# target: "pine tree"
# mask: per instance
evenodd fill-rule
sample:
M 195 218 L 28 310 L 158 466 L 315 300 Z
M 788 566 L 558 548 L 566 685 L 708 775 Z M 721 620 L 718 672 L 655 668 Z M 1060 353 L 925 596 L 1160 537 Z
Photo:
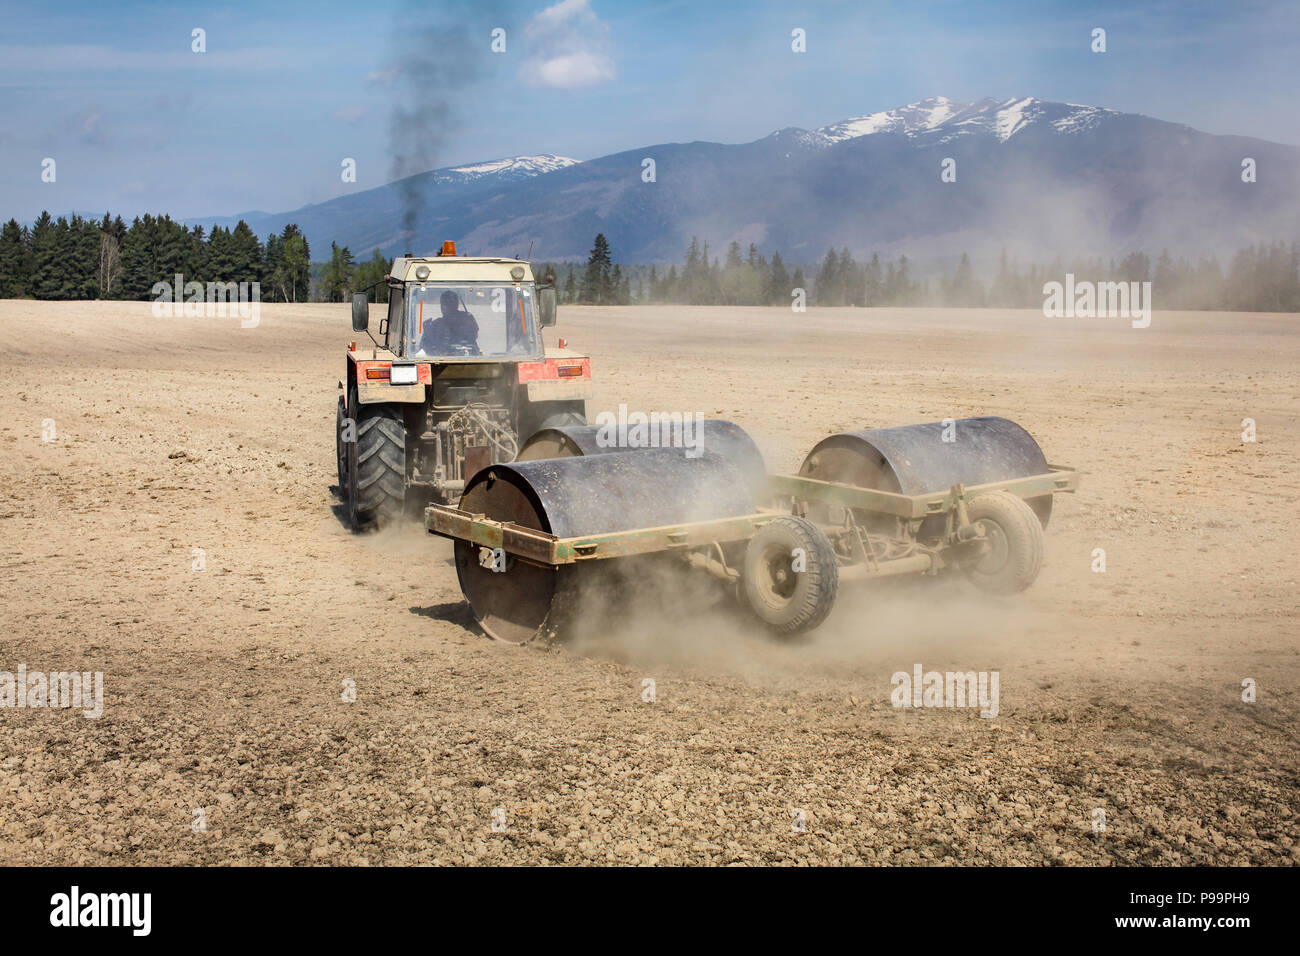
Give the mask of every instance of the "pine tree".
M 189 246 L 185 266 L 185 273 L 186 279 L 201 282 L 207 282 L 210 277 L 208 270 L 208 254 L 205 231 L 203 225 L 196 225 L 189 232 Z
M 341 247 L 335 241 L 331 245 L 331 260 L 325 265 L 322 275 L 324 302 L 341 302 L 348 301 L 354 284 L 354 268 L 353 255 L 347 246 Z
M 900 256 L 898 267 L 895 273 L 896 289 L 895 299 L 897 305 L 910 305 L 914 304 L 916 290 L 914 288 L 910 277 L 909 260 L 905 254 Z
M 33 225 L 29 243 L 31 254 L 31 292 L 38 299 L 52 298 L 57 291 L 57 266 L 56 227 L 48 212 L 44 210 Z
M 0 230 L 0 298 L 22 297 L 30 294 L 30 270 L 26 229 L 20 226 L 16 219 L 10 219 Z
M 835 250 L 832 248 L 827 251 L 815 280 L 814 300 L 818 306 L 834 306 L 842 304 L 840 292 L 839 258 Z
M 863 304 L 863 277 L 862 273 L 847 247 L 843 247 L 839 255 L 837 293 L 841 305 L 859 306 Z
M 692 296 L 689 301 L 693 304 L 715 304 L 719 297 L 715 292 L 719 284 L 717 280 L 718 265 L 716 261 L 711 262 L 709 252 L 709 244 L 706 239 L 701 246 L 701 260 L 697 278 L 697 288 L 692 292 Z
M 147 297 L 153 279 L 149 253 L 150 245 L 144 234 L 145 228 L 143 218 L 136 217 L 127 232 L 122 245 L 122 275 L 120 297 L 126 299 L 143 299 Z
M 611 255 L 609 245 L 603 233 L 598 233 L 595 238 L 582 283 L 580 303 L 598 305 L 611 304 L 614 294 L 611 282 Z
M 675 303 L 681 301 L 679 289 L 681 283 L 675 265 L 670 265 L 670 269 L 668 274 L 663 281 L 663 297 L 662 301 Z
M 610 273 L 608 282 L 609 292 L 609 300 L 608 304 L 619 305 L 623 305 L 627 304 L 623 299 L 623 275 L 620 265 L 614 264 Z
M 729 270 L 738 269 L 742 266 L 741 253 L 739 242 L 733 240 L 728 249 L 725 268 Z
M 387 285 L 382 281 L 384 276 L 389 274 L 393 260 L 384 257 L 377 248 L 373 251 L 371 259 L 363 263 L 356 269 L 355 280 L 355 291 L 367 290 L 370 301 L 377 302 L 387 301 Z
M 224 281 L 245 282 L 259 282 L 264 255 L 261 243 L 245 221 L 240 219 L 231 234 L 232 275 Z
M 235 273 L 235 258 L 230 231 L 220 226 L 214 226 L 208 241 L 205 271 L 207 281 L 227 282 L 234 281 L 232 277 Z
M 681 301 L 688 302 L 695 302 L 695 294 L 701 283 L 700 279 L 701 271 L 699 243 L 697 237 L 693 236 L 687 252 L 680 280 L 682 286 L 681 295 Z
M 286 282 L 287 276 L 284 266 L 282 243 L 277 235 L 272 233 L 267 238 L 264 248 L 264 255 L 260 270 L 261 300 L 267 302 L 289 302 Z
M 947 283 L 943 293 L 944 304 L 951 307 L 977 307 L 983 305 L 983 289 L 973 275 L 973 270 L 967 254 L 963 253 L 952 280 Z
M 884 282 L 878 253 L 873 253 L 871 260 L 864 268 L 863 293 L 864 306 L 878 306 L 882 304 L 884 296 Z
M 779 252 L 774 252 L 771 263 L 770 273 L 766 287 L 764 305 L 784 305 L 790 297 L 790 291 L 792 286 L 791 279 L 780 256 Z

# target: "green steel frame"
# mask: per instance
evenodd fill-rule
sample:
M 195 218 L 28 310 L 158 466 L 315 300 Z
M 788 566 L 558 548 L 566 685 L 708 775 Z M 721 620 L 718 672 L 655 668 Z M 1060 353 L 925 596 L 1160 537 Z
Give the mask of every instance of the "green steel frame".
M 428 533 L 506 552 L 540 565 L 557 566 L 593 560 L 677 550 L 750 539 L 763 524 L 789 511 L 768 510 L 726 519 L 566 538 L 494 520 L 447 505 L 429 505 L 425 511 L 425 525 Z M 797 501 L 829 503 L 913 521 L 935 515 L 964 512 L 964 506 L 977 495 L 1003 489 L 1024 498 L 1077 490 L 1080 475 L 1075 469 L 1049 464 L 1047 473 L 973 486 L 957 485 L 942 493 L 907 495 L 873 490 L 796 476 L 769 476 L 772 495 Z

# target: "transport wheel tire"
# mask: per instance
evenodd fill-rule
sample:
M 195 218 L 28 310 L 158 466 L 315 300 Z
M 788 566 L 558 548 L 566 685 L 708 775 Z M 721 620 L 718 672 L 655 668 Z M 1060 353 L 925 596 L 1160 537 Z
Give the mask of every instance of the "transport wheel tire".
M 343 438 L 344 427 L 348 417 L 345 398 L 339 395 L 336 422 L 337 489 L 340 497 L 346 498 L 348 493 L 348 478 L 347 447 Z
M 766 523 L 746 546 L 741 584 L 741 590 L 750 608 L 761 621 L 778 634 L 791 635 L 812 630 L 823 622 L 833 607 L 838 589 L 838 567 L 833 547 L 823 532 L 806 518 L 783 516 Z M 796 548 L 802 550 L 806 566 L 800 571 L 794 570 Z
M 400 518 L 404 512 L 406 463 L 404 418 L 399 406 L 379 404 L 362 406 L 357 403 L 354 390 L 351 405 L 356 411 L 356 444 L 347 458 L 348 484 L 348 515 L 354 529 L 383 526 Z
M 960 561 L 963 572 L 980 589 L 992 594 L 1007 595 L 1023 591 L 1033 583 L 1040 569 L 1044 550 L 1042 526 L 1037 515 L 1027 503 L 1010 492 L 999 491 L 978 495 L 968 505 L 968 515 L 972 524 L 982 529 L 987 546 L 979 553 Z

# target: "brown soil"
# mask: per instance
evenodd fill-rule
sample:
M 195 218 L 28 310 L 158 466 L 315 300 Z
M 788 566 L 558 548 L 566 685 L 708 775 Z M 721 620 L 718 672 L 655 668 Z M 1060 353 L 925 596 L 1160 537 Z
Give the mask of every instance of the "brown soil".
M 1158 313 L 1145 331 L 1118 320 L 1049 320 L 1034 312 L 655 308 L 561 309 L 560 332 L 593 357 L 598 409 L 694 411 L 745 425 L 777 470 L 793 470 L 818 438 L 842 429 L 1000 413 L 1025 425 L 1053 460 L 1087 471 L 1080 495 L 1059 497 L 1039 582 L 1016 599 L 981 598 L 962 582 L 908 582 L 845 593 L 826 625 L 807 639 L 784 644 L 759 634 L 725 605 L 627 611 L 622 624 L 561 647 L 518 649 L 493 645 L 476 630 L 449 563 L 450 545 L 412 526 L 360 537 L 345 530 L 332 490 L 334 407 L 349 332 L 346 306 L 265 306 L 258 329 L 227 319 L 153 319 L 147 303 L 0 303 L 0 409 L 1 669 L 103 671 L 106 713 L 96 721 L 67 710 L 0 709 L 0 863 L 750 863 L 1295 864 L 1298 841 L 1296 500 L 1300 495 L 1300 323 L 1294 315 Z M 1001 713 L 990 721 L 969 710 L 892 708 L 890 676 L 919 662 L 928 670 L 998 670 Z M 1255 419 L 1259 441 L 1242 443 L 1242 419 Z M 1242 702 L 1244 678 L 1258 682 L 1258 700 Z M 1094 548 L 1105 548 L 1107 572 L 1092 572 Z M 643 679 L 656 681 L 657 702 L 642 702 Z M 1105 810 L 1106 832 L 1092 833 L 1093 810 Z M 54 419 L 57 439 L 42 442 L 42 420 Z M 191 571 L 195 547 L 205 550 L 206 571 Z

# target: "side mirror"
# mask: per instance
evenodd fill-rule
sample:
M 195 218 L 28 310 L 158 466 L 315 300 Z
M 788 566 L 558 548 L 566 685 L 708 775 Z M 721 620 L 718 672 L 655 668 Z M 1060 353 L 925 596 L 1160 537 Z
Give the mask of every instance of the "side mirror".
M 366 293 L 357 293 L 352 296 L 352 327 L 354 331 L 366 331 L 368 327 L 368 297 Z
M 541 327 L 550 327 L 556 324 L 557 296 L 555 286 L 549 286 L 538 289 L 539 303 L 539 322 Z

